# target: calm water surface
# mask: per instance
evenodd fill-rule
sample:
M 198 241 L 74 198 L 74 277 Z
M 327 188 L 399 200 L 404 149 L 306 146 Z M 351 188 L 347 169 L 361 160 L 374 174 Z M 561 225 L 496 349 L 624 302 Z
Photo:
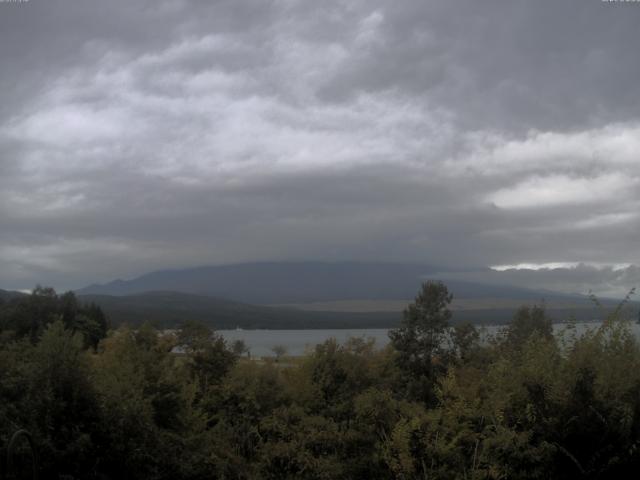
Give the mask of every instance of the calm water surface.
M 277 345 L 286 346 L 288 355 L 301 355 L 330 338 L 334 338 L 340 343 L 344 343 L 349 337 L 360 337 L 375 338 L 377 348 L 382 348 L 389 343 L 388 329 L 333 329 L 315 330 L 222 330 L 218 331 L 229 343 L 239 339 L 244 340 L 253 356 L 273 356 L 272 348 Z M 576 323 L 576 330 L 578 334 L 597 327 L 599 323 L 594 322 L 590 323 Z M 498 333 L 505 326 L 487 326 L 482 328 L 482 333 L 484 337 Z M 634 323 L 630 326 L 635 335 L 640 337 L 640 325 Z M 559 332 L 566 328 L 566 324 L 555 324 L 554 329 Z

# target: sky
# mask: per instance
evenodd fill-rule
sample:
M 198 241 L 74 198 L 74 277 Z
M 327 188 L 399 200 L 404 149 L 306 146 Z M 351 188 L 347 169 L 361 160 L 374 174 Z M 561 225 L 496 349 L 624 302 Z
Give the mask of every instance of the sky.
M 640 3 L 593 0 L 427 1 L 167 0 L 36 0 L 0 4 L 0 288 L 29 288 L 39 283 L 67 289 L 160 269 L 269 260 L 352 260 L 426 263 L 466 278 L 583 293 L 618 294 L 640 283 L 640 61 L 637 50 Z

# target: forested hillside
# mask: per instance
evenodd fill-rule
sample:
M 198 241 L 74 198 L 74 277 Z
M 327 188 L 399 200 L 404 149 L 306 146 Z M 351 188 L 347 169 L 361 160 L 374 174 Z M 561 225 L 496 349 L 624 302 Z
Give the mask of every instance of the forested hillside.
M 96 295 L 81 295 L 77 297 L 81 302 L 97 304 L 109 317 L 113 325 L 127 324 L 133 326 L 149 322 L 158 328 L 174 328 L 185 320 L 196 320 L 216 329 L 233 329 L 239 327 L 245 329 L 318 329 L 341 328 L 389 328 L 397 326 L 402 316 L 400 311 L 317 311 L 294 307 L 252 305 L 200 295 L 194 295 L 175 292 L 149 292 L 141 294 L 120 296 Z M 489 325 L 504 324 L 509 322 L 517 308 L 516 306 L 499 308 L 491 307 L 455 309 L 451 320 L 453 324 L 468 322 Z M 546 308 L 553 321 L 562 321 L 571 317 L 579 321 L 591 321 L 602 317 L 602 312 L 595 309 L 592 304 L 585 303 L 561 308 L 551 305 Z
M 9 291 L 0 289 L 0 300 L 8 300 L 22 296 L 24 294 L 17 292 L 13 291 Z
M 197 320 L 217 329 L 234 329 L 238 327 L 248 329 L 369 328 L 379 328 L 396 326 L 401 318 L 400 312 L 312 312 L 289 308 L 254 305 L 205 296 L 171 292 L 147 292 L 142 294 L 119 296 L 97 295 L 81 295 L 77 297 L 82 301 L 99 305 L 108 315 L 114 325 L 128 324 L 136 326 L 150 321 L 155 327 L 174 328 L 185 320 Z

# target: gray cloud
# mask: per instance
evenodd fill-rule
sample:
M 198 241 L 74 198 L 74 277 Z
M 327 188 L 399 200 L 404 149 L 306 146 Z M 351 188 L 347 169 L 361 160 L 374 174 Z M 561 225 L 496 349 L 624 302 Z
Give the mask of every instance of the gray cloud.
M 623 298 L 626 294 L 630 293 L 633 286 L 640 284 L 640 268 L 634 265 L 626 266 L 609 266 L 580 264 L 563 267 L 553 266 L 536 269 L 526 268 L 511 268 L 499 271 L 483 269 L 474 271 L 456 272 L 444 272 L 438 275 L 438 278 L 471 280 L 486 284 L 503 285 L 513 284 L 535 289 L 539 289 L 565 293 L 586 295 L 590 292 L 596 291 L 600 296 L 618 298 Z M 632 299 L 637 300 L 637 296 L 631 296 Z
M 293 0 L 81 2 L 32 0 L 24 4 L 0 3 L 0 57 L 8 67 L 0 79 L 0 287 L 27 288 L 40 281 L 67 288 L 160 268 L 266 259 L 371 259 L 420 261 L 455 269 L 529 263 L 567 262 L 640 264 L 636 240 L 640 227 L 640 90 L 635 39 L 640 10 L 636 5 L 570 1 L 512 2 L 302 2 Z M 591 277 L 591 288 L 617 292 L 638 277 L 609 272 L 605 268 L 543 274 L 495 274 L 505 281 L 527 285 L 547 282 L 559 289 L 583 288 Z

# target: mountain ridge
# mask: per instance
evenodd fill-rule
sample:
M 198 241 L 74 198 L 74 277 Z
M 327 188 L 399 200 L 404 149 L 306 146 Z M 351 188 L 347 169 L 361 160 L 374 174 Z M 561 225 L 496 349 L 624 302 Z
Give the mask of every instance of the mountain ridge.
M 5 300 L 3 301 L 9 300 L 23 296 L 27 295 L 26 294 L 22 292 L 9 290 L 0 289 L 0 300 Z
M 249 329 L 367 328 L 384 328 L 396 325 L 400 319 L 400 312 L 312 312 L 291 308 L 254 305 L 206 296 L 178 292 L 153 291 L 145 293 L 119 296 L 78 294 L 79 301 L 98 304 L 113 324 L 117 325 L 125 323 L 135 325 L 150 322 L 158 327 L 175 328 L 186 320 L 194 320 L 202 322 L 216 329 L 233 329 L 238 327 Z
M 436 277 L 440 270 L 425 264 L 370 262 L 315 262 L 259 262 L 156 271 L 147 273 L 129 280 L 118 279 L 104 284 L 95 284 L 76 290 L 78 295 L 97 294 L 119 296 L 155 291 L 168 291 L 215 297 L 253 304 L 278 304 L 349 300 L 355 299 L 392 300 L 413 298 L 423 280 Z M 574 298 L 586 299 L 586 297 L 503 285 L 491 285 L 459 280 L 445 280 L 449 288 L 456 298 L 521 298 L 525 299 Z

